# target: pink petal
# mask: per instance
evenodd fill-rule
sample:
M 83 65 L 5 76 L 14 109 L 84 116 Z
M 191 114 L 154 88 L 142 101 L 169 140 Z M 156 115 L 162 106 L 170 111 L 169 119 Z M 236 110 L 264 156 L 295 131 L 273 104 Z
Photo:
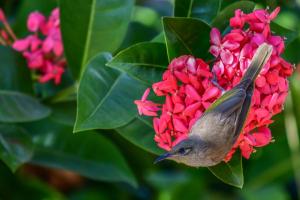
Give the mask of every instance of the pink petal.
M 252 134 L 255 139 L 256 143 L 254 146 L 259 147 L 265 146 L 266 145 L 270 143 L 272 139 L 272 137 L 270 129 L 266 127 L 262 127 L 258 129 L 258 132 Z
M 171 97 L 168 95 L 167 94 L 165 104 L 168 111 L 171 112 L 173 111 L 173 103 Z
M 42 47 L 44 52 L 47 53 L 48 53 L 53 49 L 54 45 L 54 41 L 51 39 L 53 38 L 47 37 L 45 41 L 43 43 L 43 47 Z
M 213 71 L 217 76 L 221 76 L 220 75 L 224 74 L 224 64 L 220 61 L 218 61 L 213 67 Z
M 197 76 L 195 76 L 191 74 L 189 74 L 189 81 L 192 85 L 193 87 L 199 91 L 200 91 L 202 85 L 201 84 L 198 80 Z
M 17 40 L 13 43 L 12 47 L 16 50 L 19 51 L 23 51 L 27 49 L 29 46 L 29 42 L 30 42 L 28 37 L 24 39 L 21 39 Z
M 272 71 L 274 72 L 270 72 L 266 74 L 266 78 L 269 84 L 273 85 L 278 84 L 278 78 L 279 80 L 278 72 Z
M 210 40 L 212 44 L 219 46 L 221 43 L 221 36 L 220 31 L 216 28 L 212 28 L 211 32 L 210 33 Z
M 213 86 L 213 87 L 208 88 L 205 92 L 203 96 L 203 101 L 209 100 L 210 99 L 215 98 L 220 94 L 220 90 L 216 87 Z
M 189 83 L 189 78 L 187 74 L 179 71 L 174 71 L 174 74 L 176 77 L 178 79 L 182 82 L 186 84 Z
M 54 54 L 59 57 L 60 56 L 63 54 L 63 46 L 61 41 L 59 42 L 55 42 L 53 49 Z
M 185 106 L 183 104 L 177 103 L 174 105 L 174 110 L 173 111 L 174 113 L 178 113 L 182 112 L 185 108 Z
M 192 99 L 198 101 L 202 100 L 201 99 L 200 95 L 198 94 L 194 87 L 190 85 L 186 85 L 185 87 L 185 91 L 187 95 L 188 96 Z
M 209 50 L 209 51 L 214 57 L 218 57 L 220 53 L 221 49 L 217 46 L 216 45 L 212 45 Z
M 232 42 L 227 40 L 227 41 L 224 42 L 223 45 L 224 48 L 231 50 L 231 51 L 236 49 L 240 47 L 240 44 L 237 42 Z
M 266 78 L 264 76 L 260 75 L 259 75 L 255 82 L 256 86 L 259 87 L 263 87 L 266 83 Z
M 280 7 L 278 7 L 270 14 L 269 19 L 272 20 L 276 18 L 276 17 L 280 11 Z
M 187 68 L 191 73 L 195 74 L 196 72 L 196 61 L 194 57 L 189 57 L 186 64 L 187 66 Z
M 27 27 L 29 31 L 34 32 L 38 31 L 38 30 L 41 26 L 44 22 L 45 24 L 45 18 L 41 13 L 37 12 L 32 12 L 29 16 L 27 22 Z
M 273 110 L 271 109 L 277 104 L 277 100 L 279 95 L 278 93 L 273 93 L 275 94 L 272 94 L 270 101 L 268 105 L 269 110 Z
M 253 151 L 253 147 L 249 145 L 249 144 L 244 141 L 245 142 L 242 142 L 239 146 L 241 150 L 242 156 L 247 159 L 249 159 L 251 154 Z
M 147 88 L 144 93 L 141 99 L 141 101 L 145 101 L 147 98 L 150 92 L 150 88 Z
M 192 104 L 186 107 L 186 108 L 183 113 L 185 116 L 194 117 L 195 114 L 201 106 L 202 104 L 201 102 L 197 102 L 197 103 Z
M 231 55 L 230 51 L 226 50 L 223 51 L 222 50 L 220 55 L 223 63 L 226 64 L 232 64 L 234 59 L 232 53 Z
M 2 22 L 6 21 L 6 18 L 3 10 L 2 9 L 1 7 L 0 9 L 0 21 Z
M 183 132 L 184 133 L 188 131 L 187 127 L 183 124 L 183 122 L 176 118 L 173 118 L 173 124 L 176 131 Z
M 154 129 L 157 134 L 159 133 L 159 120 L 160 122 L 159 118 L 155 117 L 154 119 L 153 117 L 153 125 Z

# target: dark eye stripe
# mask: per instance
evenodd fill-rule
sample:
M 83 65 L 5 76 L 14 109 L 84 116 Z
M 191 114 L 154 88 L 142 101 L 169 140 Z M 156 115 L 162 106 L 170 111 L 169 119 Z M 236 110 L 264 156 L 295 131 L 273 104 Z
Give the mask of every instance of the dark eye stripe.
M 178 152 L 181 154 L 184 154 L 185 153 L 185 149 L 184 148 L 180 148 Z

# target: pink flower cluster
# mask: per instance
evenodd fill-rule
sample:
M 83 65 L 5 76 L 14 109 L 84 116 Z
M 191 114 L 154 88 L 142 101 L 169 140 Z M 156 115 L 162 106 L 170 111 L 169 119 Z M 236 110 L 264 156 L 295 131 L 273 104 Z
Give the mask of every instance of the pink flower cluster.
M 150 91 L 149 87 L 144 94 L 142 99 L 134 101 L 138 107 L 139 113 L 148 116 L 157 116 L 157 111 L 161 109 L 161 116 L 153 118 L 153 124 L 156 134 L 154 139 L 158 144 L 158 146 L 166 150 L 170 150 L 175 145 L 187 136 L 189 130 L 193 124 L 202 114 L 208 106 L 220 96 L 221 92 L 217 87 L 213 85 L 211 81 L 212 75 L 208 65 L 201 59 L 196 59 L 191 56 L 182 56 L 173 60 L 163 75 L 163 81 L 153 84 L 153 90 L 157 96 L 165 96 L 165 103 L 161 105 L 152 102 L 146 99 L 146 98 Z
M 42 14 L 38 12 L 32 12 L 29 16 L 27 22 L 27 26 L 28 30 L 33 33 L 24 38 L 16 40 L 13 44 L 12 47 L 23 54 L 27 61 L 28 67 L 36 72 L 37 72 L 39 82 L 44 83 L 53 80 L 55 84 L 59 84 L 61 81 L 61 77 L 65 70 L 66 62 L 63 53 L 63 47 L 60 29 L 59 9 L 57 8 L 52 11 L 52 12 L 48 19 Z
M 247 69 L 254 54 L 259 45 L 265 42 L 273 46 L 273 52 L 271 58 L 262 70 L 255 83 L 255 88 L 252 100 L 250 111 L 243 130 L 235 144 L 224 160 L 228 162 L 239 147 L 244 158 L 249 158 L 255 147 L 261 147 L 269 144 L 272 140 L 271 132 L 267 125 L 272 123 L 272 116 L 282 111 L 283 105 L 288 92 L 288 84 L 287 77 L 291 75 L 293 70 L 292 65 L 280 57 L 284 49 L 284 41 L 282 37 L 273 35 L 270 29 L 270 23 L 277 15 L 281 9 L 277 8 L 270 14 L 265 10 L 256 10 L 249 14 L 245 14 L 240 10 L 235 10 L 235 16 L 230 21 L 231 31 L 222 37 L 218 29 L 214 28 L 211 31 L 211 44 L 210 51 L 216 58 L 211 72 L 209 66 L 201 59 L 195 58 L 191 56 L 182 56 L 173 60 L 165 71 L 161 82 L 154 83 L 152 87 L 154 92 L 157 96 L 164 96 L 166 101 L 162 105 L 154 103 L 146 99 L 151 89 L 147 89 L 142 99 L 134 101 L 138 107 L 139 113 L 144 115 L 153 116 L 153 124 L 155 132 L 154 140 L 158 143 L 158 146 L 168 151 L 179 142 L 187 136 L 190 129 L 195 122 L 210 105 L 221 95 L 221 91 L 211 81 L 214 73 L 218 82 L 226 91 L 238 84 Z M 245 24 L 249 24 L 249 28 L 245 28 Z

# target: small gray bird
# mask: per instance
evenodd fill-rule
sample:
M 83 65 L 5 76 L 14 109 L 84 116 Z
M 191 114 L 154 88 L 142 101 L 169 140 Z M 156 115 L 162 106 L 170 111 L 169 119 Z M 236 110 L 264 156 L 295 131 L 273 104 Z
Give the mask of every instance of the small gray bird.
M 170 159 L 179 163 L 183 163 L 189 166 L 198 167 L 204 167 L 213 166 L 221 162 L 230 150 L 236 141 L 241 131 L 246 120 L 249 109 L 254 88 L 254 82 L 261 70 L 268 60 L 272 53 L 272 46 L 265 43 L 260 45 L 255 54 L 248 69 L 239 84 L 230 90 L 226 92 L 210 106 L 200 118 L 196 122 L 191 129 L 187 139 L 185 139 L 179 143 L 169 152 L 162 155 L 156 159 L 155 163 L 156 163 L 165 159 Z

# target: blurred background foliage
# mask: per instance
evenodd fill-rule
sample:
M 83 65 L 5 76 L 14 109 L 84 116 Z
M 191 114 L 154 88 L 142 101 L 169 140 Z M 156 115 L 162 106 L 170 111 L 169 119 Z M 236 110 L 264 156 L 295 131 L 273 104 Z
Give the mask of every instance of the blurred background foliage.
M 260 150 L 248 160 L 243 159 L 244 167 L 245 184 L 242 190 L 226 185 L 221 182 L 204 168 L 195 169 L 176 164 L 172 162 L 164 162 L 158 165 L 153 165 L 154 155 L 135 146 L 120 136 L 123 130 L 103 130 L 77 134 L 73 135 L 72 131 L 76 112 L 76 103 L 72 88 L 74 83 L 69 72 L 64 75 L 63 82 L 58 88 L 52 84 L 46 84 L 32 83 L 29 72 L 20 56 L 5 47 L 0 47 L 0 90 L 19 91 L 28 94 L 34 94 L 41 98 L 53 110 L 47 118 L 34 122 L 26 123 L 22 122 L 17 123 L 18 127 L 12 124 L 1 125 L 0 150 L 1 157 L 4 162 L 0 162 L 0 200 L 38 199 L 57 200 L 63 199 L 80 200 L 121 199 L 157 199 L 161 200 L 178 199 L 242 199 L 249 200 L 260 199 L 273 200 L 300 199 L 300 155 L 299 151 L 300 105 L 300 71 L 298 66 L 290 81 L 291 92 L 284 112 L 275 117 L 275 122 L 271 127 L 275 142 Z M 115 53 L 136 43 L 151 40 L 162 32 L 161 16 L 172 16 L 174 1 L 168 0 L 136 0 L 127 33 Z M 0 7 L 4 9 L 17 35 L 21 37 L 27 35 L 26 20 L 29 13 L 36 10 L 48 15 L 59 3 L 54 0 L 0 0 Z M 254 1 L 257 8 L 269 7 L 273 9 L 277 6 L 281 6 L 281 12 L 275 21 L 285 28 L 300 32 L 300 0 L 266 0 L 264 1 Z M 300 62 L 299 46 L 300 42 L 299 34 L 287 48 L 284 57 L 297 66 Z M 237 0 L 223 0 L 220 8 L 224 8 Z M 11 163 L 11 159 L 17 161 L 11 166 L 13 170 L 18 169 L 14 173 L 3 163 Z M 22 135 L 23 141 L 14 140 L 15 135 Z M 62 91 L 70 90 L 66 99 Z M 18 168 L 23 163 L 27 163 Z

